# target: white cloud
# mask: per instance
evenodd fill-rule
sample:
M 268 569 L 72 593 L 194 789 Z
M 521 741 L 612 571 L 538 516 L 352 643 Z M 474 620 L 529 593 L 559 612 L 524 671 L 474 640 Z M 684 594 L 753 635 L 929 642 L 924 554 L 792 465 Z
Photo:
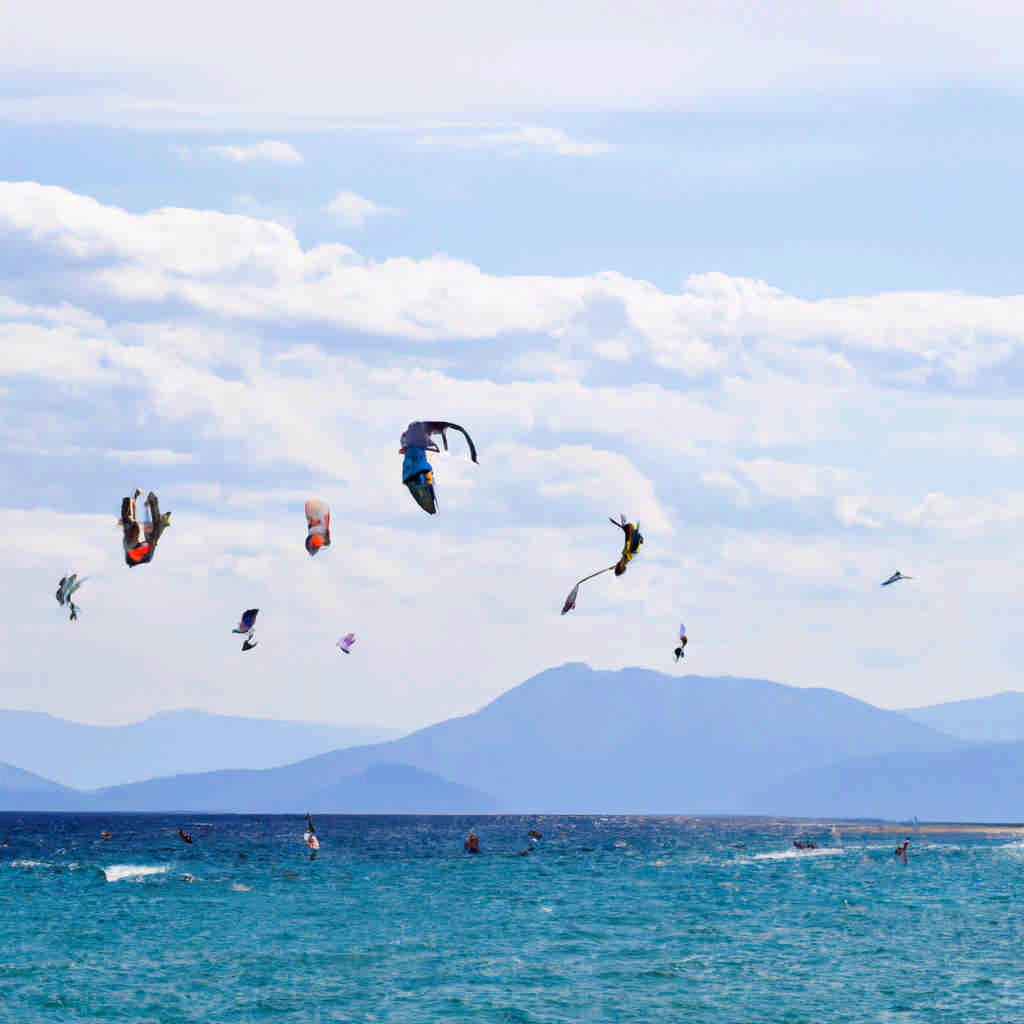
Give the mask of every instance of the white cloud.
M 32 255 L 7 278 L 42 299 L 0 298 L 0 474 L 9 482 L 0 514 L 0 554 L 10 569 L 0 590 L 0 649 L 11 653 L 0 676 L 0 707 L 27 693 L 38 707 L 88 718 L 102 692 L 104 713 L 127 719 L 175 701 L 229 711 L 417 724 L 470 710 L 538 668 L 573 659 L 664 668 L 679 617 L 689 624 L 697 672 L 763 675 L 906 705 L 935 686 L 1010 685 L 1019 668 L 1003 642 L 1020 610 L 1013 551 L 1024 536 L 1024 497 L 1005 481 L 1024 404 L 1024 384 L 1011 373 L 1024 345 L 1023 300 L 959 294 L 850 296 L 809 303 L 760 282 L 712 275 L 691 278 L 675 293 L 614 273 L 568 278 L 493 275 L 449 257 L 371 261 L 344 245 L 304 248 L 290 228 L 253 217 L 183 209 L 134 214 L 58 188 L 0 183 L 0 235 Z M 459 438 L 433 459 L 442 513 L 427 518 L 401 487 L 398 437 L 406 422 L 429 415 L 467 425 L 480 449 L 480 465 L 469 462 Z M 111 476 L 158 490 L 175 524 L 152 567 L 127 571 L 113 523 L 121 493 Z M 561 599 L 580 574 L 614 560 L 620 541 L 606 516 L 639 517 L 648 542 L 623 579 L 595 582 L 571 617 L 558 616 Z M 69 634 L 41 580 L 73 569 L 90 574 L 80 630 Z M 302 499 L 319 493 L 333 503 L 336 531 L 332 551 L 312 561 L 303 552 Z M 241 665 L 224 632 L 248 601 L 266 610 L 262 660 Z M 864 681 L 857 651 L 905 649 L 921 668 L 894 700 L 885 668 Z M 105 666 L 114 656 L 145 667 L 153 686 L 132 688 L 102 674 L 84 691 L 70 666 Z M 367 642 L 341 688 L 332 640 L 351 627 Z M 878 582 L 897 567 L 915 576 L 914 586 L 878 601 Z M 156 614 L 172 638 L 157 658 L 139 637 Z M 1006 380 L 998 400 L 976 385 L 995 366 Z M 893 379 L 890 359 L 921 372 L 912 386 Z M 75 478 L 65 483 L 58 458 L 75 456 Z M 421 667 L 410 686 L 407 651 Z M 981 445 L 1002 460 L 975 457 Z
M 393 258 L 376 263 L 337 243 L 304 250 L 294 232 L 283 225 L 246 216 L 171 208 L 137 215 L 58 188 L 27 183 L 0 183 L 0 232 L 78 260 L 103 262 L 101 269 L 82 268 L 84 285 L 125 301 L 184 303 L 196 310 L 237 320 L 323 324 L 420 340 L 490 338 L 509 332 L 544 332 L 576 354 L 581 346 L 606 357 L 628 352 L 695 379 L 712 375 L 739 400 L 757 401 L 770 381 L 773 391 L 791 390 L 786 405 L 764 406 L 759 438 L 818 430 L 820 389 L 838 384 L 848 390 L 868 384 L 917 389 L 937 383 L 950 388 L 975 387 L 988 374 L 1011 362 L 1024 346 L 1024 296 L 992 297 L 954 293 L 898 293 L 807 301 L 759 282 L 713 274 L 690 277 L 676 295 L 613 272 L 571 278 L 490 276 L 469 263 L 441 255 L 419 260 Z M 790 386 L 798 381 L 814 384 L 814 389 Z M 898 372 L 886 357 L 899 355 Z
M 261 201 L 252 195 L 241 194 L 232 197 L 230 204 L 231 211 L 253 219 L 274 222 L 294 231 L 300 219 L 300 214 L 279 203 Z
M 720 489 L 731 495 L 733 501 L 737 507 L 746 508 L 750 506 L 750 496 L 748 490 L 733 477 L 721 470 L 712 470 L 701 474 L 700 481 L 710 488 Z
M 370 219 L 396 213 L 393 209 L 378 204 L 353 192 L 342 190 L 324 207 L 331 216 L 345 227 L 355 230 L 362 230 Z
M 1019 446 L 1013 439 L 998 431 L 982 429 L 968 423 L 960 423 L 934 433 L 920 433 L 909 435 L 905 440 L 910 445 L 989 456 L 995 458 L 1011 458 L 1019 454 Z
M 595 156 L 615 150 L 617 146 L 607 143 L 584 142 L 574 139 L 561 130 L 528 123 L 518 123 L 505 126 L 492 126 L 485 130 L 453 130 L 420 136 L 416 141 L 421 145 L 462 149 L 496 149 L 516 152 L 541 151 L 557 155 L 580 156 Z
M 83 92 L 65 104 L 65 118 L 77 107 L 96 115 L 111 108 L 110 93 L 125 95 L 140 120 L 180 109 L 303 116 L 339 117 L 499 111 L 680 109 L 738 95 L 978 81 L 1020 87 L 1023 73 L 1016 43 L 1024 29 L 1024 13 L 1004 0 L 982 0 L 968 8 L 960 1 L 895 0 L 881 13 L 871 5 L 815 5 L 772 0 L 753 8 L 736 0 L 710 5 L 669 5 L 653 0 L 599 9 L 576 0 L 550 8 L 528 3 L 514 7 L 457 0 L 429 13 L 407 0 L 384 0 L 372 5 L 311 0 L 303 6 L 302 32 L 284 32 L 273 4 L 250 5 L 242 19 L 227 4 L 181 0 L 170 15 L 155 20 L 123 0 L 98 0 L 86 9 L 70 0 L 38 0 L 31 18 L 20 17 L 16 5 L 0 9 L 0 65 L 12 76 L 59 75 L 109 84 L 106 96 Z M 54 102 L 43 95 L 9 102 L 25 116 Z
M 306 162 L 304 155 L 290 144 L 274 140 L 266 140 L 250 146 L 224 145 L 212 145 L 205 148 L 206 152 L 231 162 L 244 163 L 259 161 L 286 164 L 297 164 Z
M 190 464 L 195 460 L 191 454 L 162 448 L 125 450 L 94 448 L 71 445 L 61 448 L 48 448 L 15 444 L 9 444 L 6 450 L 39 457 L 48 457 L 53 456 L 82 458 L 88 456 L 110 459 L 125 464 L 149 466 L 169 466 Z
M 830 466 L 802 465 L 769 458 L 762 458 L 754 460 L 732 460 L 730 464 L 734 470 L 744 477 L 750 485 L 769 497 L 796 500 L 834 495 L 852 484 L 852 474 Z

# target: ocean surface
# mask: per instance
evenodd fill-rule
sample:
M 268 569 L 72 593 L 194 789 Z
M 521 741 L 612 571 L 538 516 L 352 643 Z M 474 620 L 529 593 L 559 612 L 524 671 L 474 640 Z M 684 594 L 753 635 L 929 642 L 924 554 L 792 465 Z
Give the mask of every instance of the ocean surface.
M 314 860 L 302 841 L 302 817 L 0 814 L 0 1020 L 14 1024 L 67 1021 L 196 1022 L 592 1022 L 942 1022 L 1024 1022 L 1024 845 L 1006 836 L 912 832 L 907 864 L 892 856 L 901 834 L 866 834 L 862 828 L 751 820 L 591 817 L 317 817 L 321 849 Z M 483 852 L 473 857 L 461 848 L 470 826 L 475 826 Z M 814 839 L 818 849 L 798 852 L 792 845 L 796 836 Z M 194 836 L 190 847 L 177 838 L 179 825 Z

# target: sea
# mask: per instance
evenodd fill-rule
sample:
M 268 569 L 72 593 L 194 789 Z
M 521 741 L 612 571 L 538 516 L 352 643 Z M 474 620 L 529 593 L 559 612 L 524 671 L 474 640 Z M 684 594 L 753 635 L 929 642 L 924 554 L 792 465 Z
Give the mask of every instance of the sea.
M 779 1022 L 920 1024 L 1024 1021 L 1024 847 L 1011 832 L 960 829 L 891 831 L 864 825 L 748 819 L 581 816 L 315 816 L 320 849 L 314 858 L 303 841 L 303 816 L 71 815 L 0 813 L 0 1023 L 129 1021 L 133 1024 L 388 1022 L 595 1022 Z M 467 854 L 462 844 L 471 827 L 480 838 L 480 854 Z M 893 851 L 905 837 L 911 839 L 906 864 Z M 193 836 L 189 846 L 176 835 L 179 826 Z M 814 842 L 814 849 L 798 850 L 792 840 Z

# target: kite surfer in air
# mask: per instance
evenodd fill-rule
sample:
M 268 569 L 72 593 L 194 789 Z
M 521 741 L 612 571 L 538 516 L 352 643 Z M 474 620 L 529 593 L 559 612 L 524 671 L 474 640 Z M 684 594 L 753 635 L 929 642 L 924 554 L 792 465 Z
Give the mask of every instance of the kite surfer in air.
M 331 543 L 330 530 L 330 509 L 327 503 L 318 499 L 311 499 L 305 502 L 305 513 L 307 520 L 307 536 L 305 542 L 305 547 L 310 556 L 315 556 L 322 547 L 329 547 Z
M 639 550 L 644 541 L 643 535 L 639 531 L 638 524 L 628 522 L 623 514 L 618 521 L 609 517 L 609 521 L 624 532 L 624 542 L 622 551 L 619 561 L 614 565 L 591 574 L 578 581 L 565 600 L 560 614 L 564 615 L 574 608 L 580 586 L 585 582 L 609 571 L 614 571 L 615 576 L 620 576 L 625 573 L 629 563 Z
M 120 523 L 124 534 L 123 541 L 126 564 L 130 567 L 150 562 L 154 556 L 157 544 L 164 530 L 169 526 L 170 512 L 161 514 L 157 497 L 151 490 L 147 496 L 145 502 L 147 517 L 143 523 L 138 520 L 136 503 L 142 492 L 137 487 L 132 496 L 126 497 L 122 500 Z
M 896 571 L 886 580 L 881 583 L 880 586 L 888 586 L 901 580 L 913 579 L 912 576 L 905 575 L 898 571 Z
M 404 455 L 402 474 L 402 481 L 419 506 L 432 515 L 437 513 L 437 502 L 434 481 L 433 468 L 427 458 L 427 452 L 439 453 L 440 449 L 431 437 L 436 434 L 440 435 L 444 450 L 448 451 L 447 430 L 455 430 L 463 434 L 469 447 L 471 461 L 478 463 L 475 446 L 469 434 L 459 425 L 444 421 L 412 421 L 401 435 L 399 453 Z
M 684 650 L 688 641 L 685 624 L 680 624 L 679 633 L 679 645 L 674 649 L 675 661 L 677 662 L 684 657 Z
M 608 517 L 611 523 L 624 531 L 624 542 L 621 557 L 614 567 L 615 575 L 619 576 L 625 573 L 628 564 L 637 553 L 644 540 L 637 524 L 627 522 L 624 515 L 620 515 L 620 521 Z
M 55 596 L 57 601 L 62 607 L 67 605 L 70 614 L 69 618 L 71 622 L 77 620 L 79 607 L 72 602 L 72 596 L 89 577 L 83 577 L 80 581 L 77 577 L 77 573 L 61 578 Z
M 250 650 L 259 644 L 254 639 L 254 626 L 259 610 L 260 609 L 249 609 L 243 612 L 238 625 L 232 631 L 233 633 L 246 635 L 241 649 L 243 652 Z

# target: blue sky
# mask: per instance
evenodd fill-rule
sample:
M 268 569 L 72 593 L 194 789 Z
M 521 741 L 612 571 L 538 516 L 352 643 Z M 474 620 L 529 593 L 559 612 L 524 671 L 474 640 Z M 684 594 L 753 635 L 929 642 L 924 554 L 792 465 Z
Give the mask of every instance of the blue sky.
M 357 236 L 322 216 L 322 208 L 343 187 L 398 212 L 372 221 L 358 234 L 361 252 L 374 258 L 448 253 L 496 274 L 583 274 L 612 269 L 674 290 L 687 275 L 712 270 L 761 279 L 806 298 L 896 290 L 955 289 L 1010 294 L 1021 276 L 1022 258 L 1014 239 L 1024 227 L 1017 186 L 1024 166 L 1024 143 L 1013 127 L 1024 115 L 1024 102 L 1018 93 L 978 85 L 724 101 L 709 110 L 545 117 L 546 128 L 616 147 L 597 156 L 560 155 L 539 147 L 460 149 L 416 144 L 428 130 L 366 129 L 272 133 L 305 155 L 305 163 L 232 162 L 206 152 L 211 145 L 253 146 L 268 137 L 266 132 L 133 130 L 99 126 L 8 123 L 0 126 L 4 178 L 60 184 L 137 213 L 166 204 L 257 211 L 292 220 L 304 245 Z M 182 160 L 176 147 L 187 147 L 194 155 Z
M 188 35 L 207 5 L 184 3 L 167 24 L 164 48 L 115 0 L 98 4 L 96 25 L 50 0 L 34 21 L 0 27 L 0 247 L 0 548 L 8 568 L 0 595 L 0 705 L 113 724 L 171 707 L 412 727 L 472 710 L 533 672 L 567 660 L 668 669 L 678 620 L 690 626 L 689 670 L 833 687 L 892 708 L 1014 688 L 1023 661 L 1017 646 L 1024 319 L 1019 248 L 1022 96 L 1008 34 L 1016 16 L 993 6 L 896 4 L 887 28 L 857 15 L 736 19 L 647 3 L 576 26 L 561 9 L 540 35 L 527 7 L 503 20 L 497 7 L 456 4 L 437 25 L 406 18 L 397 41 L 374 11 L 358 11 L 362 62 L 323 49 L 337 9 L 313 3 L 303 28 L 281 38 L 259 4 L 232 51 L 215 49 L 234 29 L 215 3 L 202 38 Z M 442 514 L 428 519 L 401 488 L 398 437 L 412 418 L 449 418 L 470 428 L 481 454 L 473 467 L 459 446 L 435 460 Z M 121 497 L 135 485 L 156 490 L 175 521 L 153 565 L 128 572 L 114 525 Z M 572 582 L 616 557 L 616 514 L 638 517 L 649 541 L 625 578 L 596 580 L 565 619 L 557 611 Z M 302 501 L 315 495 L 332 503 L 335 545 L 313 561 L 303 551 Z M 80 623 L 64 622 L 50 583 L 69 569 L 89 574 Z M 262 647 L 242 660 L 229 632 L 242 607 L 260 605 Z M 360 656 L 340 662 L 332 643 L 352 628 Z M 176 37 L 193 39 L 188 63 L 166 58 Z M 45 15 L 60 11 L 50 48 L 37 45 Z M 897 568 L 918 578 L 882 591 L 877 583 Z

